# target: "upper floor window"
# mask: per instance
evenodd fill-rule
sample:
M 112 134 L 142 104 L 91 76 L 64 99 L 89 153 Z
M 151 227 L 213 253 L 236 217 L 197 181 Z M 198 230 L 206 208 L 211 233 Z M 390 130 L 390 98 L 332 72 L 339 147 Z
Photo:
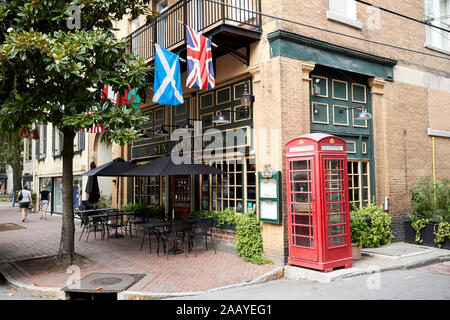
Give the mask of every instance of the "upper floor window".
M 443 50 L 450 54 L 450 33 L 440 29 L 431 26 L 434 26 L 445 29 L 450 31 L 450 0 L 425 0 L 425 20 L 432 25 L 430 26 L 426 26 L 426 47 L 439 50 Z
M 29 137 L 24 140 L 24 146 L 25 150 L 24 154 L 25 154 L 24 160 L 27 161 L 31 161 L 32 159 L 32 139 L 33 138 Z
M 131 39 L 132 43 L 132 53 L 136 55 L 140 54 L 139 53 L 139 38 L 137 37 L 133 39 Z M 140 28 L 140 24 L 139 17 L 137 17 L 137 18 L 131 21 L 131 29 L 132 35 L 133 37 L 133 32 Z
M 329 0 L 329 9 L 327 12 L 327 17 L 328 19 L 337 21 L 342 23 L 347 24 L 360 29 L 362 28 L 362 22 L 357 20 L 356 1 L 354 0 Z

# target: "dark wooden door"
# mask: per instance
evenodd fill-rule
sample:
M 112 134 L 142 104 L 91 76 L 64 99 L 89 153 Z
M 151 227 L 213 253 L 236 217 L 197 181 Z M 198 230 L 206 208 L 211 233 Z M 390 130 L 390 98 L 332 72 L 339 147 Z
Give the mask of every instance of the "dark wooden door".
M 191 196 L 190 175 L 173 175 L 172 192 L 172 201 L 175 219 L 175 220 L 184 219 L 190 214 L 191 204 Z

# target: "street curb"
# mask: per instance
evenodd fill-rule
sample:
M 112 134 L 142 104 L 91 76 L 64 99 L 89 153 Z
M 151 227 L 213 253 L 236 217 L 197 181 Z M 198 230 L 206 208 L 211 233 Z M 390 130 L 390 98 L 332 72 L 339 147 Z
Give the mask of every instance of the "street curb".
M 283 267 L 279 267 L 274 270 L 245 283 L 234 284 L 202 291 L 184 292 L 179 292 L 175 293 L 171 292 L 151 292 L 127 291 L 117 292 L 117 300 L 136 300 L 159 299 L 174 297 L 178 297 L 198 295 L 217 291 L 232 288 L 240 287 L 262 283 L 272 280 L 280 279 L 284 276 L 284 271 Z M 0 267 L 0 272 L 4 277 L 9 285 L 29 291 L 29 292 L 49 297 L 55 297 L 62 300 L 66 300 L 66 293 L 59 288 L 45 287 L 32 286 L 21 283 L 13 279 L 4 269 Z
M 357 268 L 356 266 L 352 272 L 340 274 L 324 274 L 322 273 L 316 275 L 310 271 L 312 270 L 306 269 L 302 270 L 304 274 L 299 273 L 295 274 L 295 271 L 291 272 L 285 272 L 286 277 L 287 279 L 308 281 L 313 282 L 324 283 L 328 283 L 339 280 L 352 278 L 363 275 L 367 275 L 382 272 L 400 270 L 409 270 L 426 266 L 439 263 L 450 261 L 450 254 L 445 254 L 447 255 L 436 256 L 423 259 L 420 260 L 402 264 L 402 263 L 395 264 L 388 266 L 382 267 L 384 266 L 373 265 L 374 268 Z M 290 275 L 292 272 L 292 276 Z
M 128 291 L 122 291 L 117 294 L 117 300 L 138 300 L 161 299 L 175 297 L 191 296 L 204 294 L 218 291 L 226 289 L 243 287 L 245 286 L 259 284 L 272 280 L 281 279 L 284 275 L 284 267 L 277 267 L 276 269 L 247 282 L 229 285 L 200 291 L 184 292 L 150 292 Z
M 51 297 L 55 297 L 62 300 L 65 300 L 66 298 L 65 292 L 58 288 L 46 287 L 33 286 L 24 284 L 13 279 L 4 269 L 0 267 L 0 272 L 6 280 L 9 285 L 22 289 L 29 291 L 31 293 L 38 294 L 44 296 Z

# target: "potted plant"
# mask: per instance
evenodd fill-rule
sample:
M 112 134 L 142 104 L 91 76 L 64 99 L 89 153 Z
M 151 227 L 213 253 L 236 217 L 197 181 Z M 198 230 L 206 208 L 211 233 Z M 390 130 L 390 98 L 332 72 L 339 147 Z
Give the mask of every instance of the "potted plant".
M 450 236 L 450 180 L 445 178 L 440 181 L 433 182 L 432 177 L 421 177 L 411 191 L 411 200 L 413 207 L 412 213 L 408 215 L 409 219 L 405 221 L 405 241 L 412 243 L 416 243 L 428 246 L 436 246 L 450 249 L 450 242 L 446 241 Z
M 350 220 L 351 242 L 351 251 L 353 260 L 359 260 L 361 257 L 362 246 L 365 235 L 367 231 L 367 225 L 366 220 L 362 219 L 358 211 L 352 211 L 350 214 Z
M 350 214 L 351 242 L 355 244 L 355 252 L 354 261 L 361 257 L 360 252 L 362 248 L 374 248 L 391 243 L 393 236 L 390 226 L 391 222 L 391 218 L 388 213 L 384 212 L 381 206 L 378 206 L 373 202 L 359 209 L 353 206 L 352 207 L 353 210 Z

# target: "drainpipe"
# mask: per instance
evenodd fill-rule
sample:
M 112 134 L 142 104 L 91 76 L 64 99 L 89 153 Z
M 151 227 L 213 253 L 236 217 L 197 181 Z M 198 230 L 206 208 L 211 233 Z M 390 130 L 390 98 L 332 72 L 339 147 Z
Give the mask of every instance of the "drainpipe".
M 435 201 L 436 199 L 435 191 L 436 187 L 436 182 L 435 165 L 435 138 L 433 135 L 432 140 L 432 162 L 433 180 L 434 198 Z

